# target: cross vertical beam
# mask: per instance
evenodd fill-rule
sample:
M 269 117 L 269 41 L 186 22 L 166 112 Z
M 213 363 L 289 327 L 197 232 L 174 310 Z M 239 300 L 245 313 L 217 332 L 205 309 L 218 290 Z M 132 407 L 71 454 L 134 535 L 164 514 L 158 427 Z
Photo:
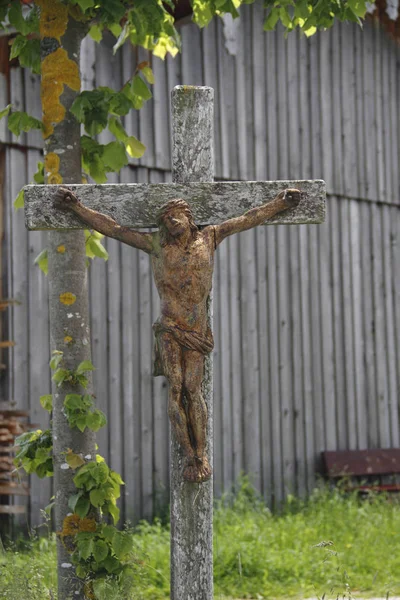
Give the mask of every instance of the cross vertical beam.
M 200 484 L 189 483 L 183 480 L 182 473 L 183 469 L 182 452 L 172 434 L 171 441 L 171 465 L 170 469 L 171 501 L 171 600 L 213 600 L 213 558 L 212 537 L 213 515 L 213 479 Z M 172 92 L 172 167 L 174 183 L 203 182 L 214 181 L 213 102 L 214 89 L 206 87 L 176 86 Z M 208 356 L 205 361 L 205 370 L 202 389 L 203 396 L 208 408 L 207 452 L 211 467 L 213 460 L 213 403 L 212 356 Z M 208 320 L 212 321 L 212 301 L 210 296 L 208 303 Z

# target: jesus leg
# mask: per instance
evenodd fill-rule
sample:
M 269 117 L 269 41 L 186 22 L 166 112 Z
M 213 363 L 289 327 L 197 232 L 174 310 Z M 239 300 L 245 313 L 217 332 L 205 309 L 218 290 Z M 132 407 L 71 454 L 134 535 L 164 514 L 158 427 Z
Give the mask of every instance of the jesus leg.
M 183 354 L 184 365 L 183 374 L 184 382 L 183 380 L 184 391 L 188 404 L 188 414 L 189 424 L 195 444 L 196 453 L 195 462 L 191 466 L 190 473 L 188 469 L 185 478 L 197 482 L 205 481 L 211 477 L 211 470 L 206 453 L 207 413 L 207 407 L 203 397 L 201 388 L 204 370 L 204 356 L 198 352 L 189 350 L 185 350 Z
M 159 340 L 159 344 L 164 371 L 169 384 L 169 393 L 168 414 L 170 419 L 171 425 L 178 443 L 182 449 L 187 460 L 194 461 L 195 453 L 190 440 L 186 412 L 182 401 L 183 397 L 182 350 L 171 334 L 167 333 L 163 333 Z

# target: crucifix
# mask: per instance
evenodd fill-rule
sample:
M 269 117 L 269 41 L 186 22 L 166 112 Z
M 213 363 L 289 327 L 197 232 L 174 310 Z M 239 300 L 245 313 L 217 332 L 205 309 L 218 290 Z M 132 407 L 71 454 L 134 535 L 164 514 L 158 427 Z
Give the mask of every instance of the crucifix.
M 165 375 L 169 384 L 169 402 L 168 409 L 173 435 L 171 462 L 171 596 L 174 600 L 209 600 L 213 597 L 212 572 L 212 380 L 210 354 L 213 348 L 210 299 L 215 251 L 227 236 L 261 225 L 282 223 L 293 224 L 323 222 L 325 215 L 325 185 L 323 181 L 213 182 L 213 89 L 204 87 L 177 86 L 172 93 L 173 143 L 173 174 L 175 184 L 131 184 L 48 186 L 26 186 L 25 191 L 26 221 L 28 229 L 72 229 L 89 227 L 141 250 L 151 256 L 153 273 L 161 302 L 161 315 L 154 325 L 154 375 Z M 149 233 L 139 229 L 155 227 L 156 231 Z

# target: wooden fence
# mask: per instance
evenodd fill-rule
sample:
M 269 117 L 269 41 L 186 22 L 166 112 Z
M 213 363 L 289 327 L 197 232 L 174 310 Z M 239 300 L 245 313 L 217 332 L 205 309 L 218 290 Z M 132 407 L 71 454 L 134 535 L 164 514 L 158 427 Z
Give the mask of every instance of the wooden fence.
M 244 8 L 241 23 L 214 23 L 201 32 L 189 24 L 182 28 L 183 55 L 174 60 L 152 61 L 155 74 L 154 99 L 139 112 L 127 117 L 126 128 L 147 144 L 147 154 L 110 181 L 162 182 L 170 180 L 169 115 L 168 91 L 177 83 L 212 85 L 216 91 L 216 178 L 225 179 L 325 178 L 329 194 L 327 222 L 323 226 L 265 227 L 226 240 L 218 252 L 214 289 L 215 339 L 215 493 L 229 488 L 242 471 L 249 473 L 270 504 L 290 493 L 305 495 L 315 487 L 320 450 L 399 446 L 400 328 L 400 223 L 399 146 L 400 48 L 372 21 L 363 30 L 351 25 L 338 26 L 310 39 L 263 32 L 259 6 Z M 98 405 L 108 414 L 109 427 L 99 432 L 99 450 L 126 481 L 122 505 L 124 518 L 150 517 L 169 501 L 167 391 L 163 378 L 151 378 L 152 323 L 158 314 L 158 296 L 152 281 L 148 257 L 109 239 L 109 262 L 96 261 L 90 266 L 93 357 Z M 33 177 L 41 143 L 36 135 L 23 136 L 21 146 L 4 145 L 6 174 L 4 213 L 7 295 L 21 301 L 9 322 L 9 337 L 17 342 L 10 361 L 9 378 L 2 381 L 3 399 L 14 399 L 20 408 L 30 408 L 32 422 L 47 424 L 37 398 L 50 390 L 48 357 L 47 282 L 32 260 L 46 244 L 46 233 L 26 233 L 22 214 L 13 212 L 12 201 L 22 185 Z M 84 83 L 119 87 L 146 55 L 127 49 L 113 57 L 108 42 L 97 48 L 88 40 L 83 51 Z M 40 117 L 38 81 L 14 68 L 0 87 L 0 102 L 8 83 L 13 101 Z M 32 480 L 31 523 L 40 522 L 39 510 L 50 498 L 50 483 Z M 0 139 L 17 143 L 0 129 Z

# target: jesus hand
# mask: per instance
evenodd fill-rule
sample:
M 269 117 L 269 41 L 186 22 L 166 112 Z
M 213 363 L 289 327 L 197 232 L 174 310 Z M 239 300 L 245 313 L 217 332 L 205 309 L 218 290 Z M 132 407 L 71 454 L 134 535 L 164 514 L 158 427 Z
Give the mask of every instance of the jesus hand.
M 280 193 L 283 195 L 283 199 L 287 206 L 287 208 L 292 208 L 296 207 L 300 203 L 301 197 L 301 193 L 299 190 L 295 189 L 287 189 Z
M 73 210 L 73 207 L 79 204 L 79 200 L 75 194 L 67 187 L 60 186 L 55 194 L 54 199 L 54 204 L 58 209 L 65 210 Z

